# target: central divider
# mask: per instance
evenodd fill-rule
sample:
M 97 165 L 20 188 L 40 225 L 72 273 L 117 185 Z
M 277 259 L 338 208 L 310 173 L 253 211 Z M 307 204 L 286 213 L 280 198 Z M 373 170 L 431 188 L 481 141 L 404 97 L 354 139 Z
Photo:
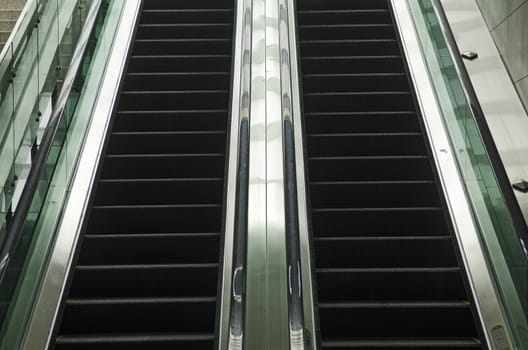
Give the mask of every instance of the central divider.
M 246 349 L 288 349 L 288 320 L 287 283 L 284 202 L 284 183 L 282 151 L 280 75 L 278 23 L 279 14 L 277 1 L 253 0 L 253 16 L 251 76 L 250 161 L 250 176 L 248 210 L 248 238 L 246 330 L 246 340 L 244 344 Z

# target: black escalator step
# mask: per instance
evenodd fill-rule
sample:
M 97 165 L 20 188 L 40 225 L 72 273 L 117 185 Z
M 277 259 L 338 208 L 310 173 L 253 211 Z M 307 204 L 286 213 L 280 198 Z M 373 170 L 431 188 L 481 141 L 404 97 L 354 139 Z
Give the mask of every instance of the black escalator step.
M 127 179 L 103 180 L 99 182 L 94 200 L 94 205 L 122 205 L 142 203 L 146 205 L 157 204 L 217 204 L 222 202 L 223 190 L 223 178 L 193 178 L 187 179 L 184 178 L 180 179 Z
M 133 55 L 189 55 L 212 54 L 228 54 L 231 52 L 232 44 L 232 39 L 216 38 L 208 38 L 192 39 L 186 38 L 184 39 L 143 39 L 134 41 Z
M 460 269 L 455 267 L 406 268 L 401 267 L 397 268 L 316 268 L 316 275 L 318 290 L 318 298 L 320 303 L 328 302 L 361 301 L 433 301 L 466 300 L 466 296 Z
M 404 73 L 375 73 L 371 74 L 305 74 L 303 77 L 303 89 L 305 93 L 330 92 L 328 91 L 343 92 L 370 92 L 393 91 L 408 91 L 408 84 L 407 79 Z
M 304 74 L 325 73 L 323 74 L 338 73 L 348 74 L 353 73 L 399 73 L 404 72 L 404 67 L 400 56 L 332 56 L 325 56 L 301 57 L 303 75 Z
M 220 130 L 225 131 L 227 128 L 227 110 L 212 110 L 182 110 L 150 111 L 146 110 L 122 111 L 117 112 L 113 127 L 113 130 L 117 132 L 138 132 L 161 131 L 211 131 Z
M 225 148 L 226 136 L 224 131 L 165 131 L 163 132 L 118 132 L 112 133 L 107 151 L 108 155 L 117 154 L 190 154 L 211 153 Z
M 191 39 L 208 38 L 226 38 L 231 39 L 233 33 L 233 27 L 231 23 L 172 23 L 168 24 L 143 24 L 139 26 L 136 36 L 137 39 L 166 39 L 187 38 Z
M 365 111 L 383 111 L 387 110 L 402 111 L 407 111 L 413 108 L 413 96 L 407 91 L 371 91 L 367 92 L 330 92 L 304 93 L 304 107 L 312 112 L 345 112 L 354 111 L 358 112 Z M 380 104 L 381 99 L 384 103 Z
M 384 112 L 362 112 L 328 113 L 304 113 L 305 119 L 306 131 L 309 133 L 317 132 L 324 133 L 342 133 L 344 129 L 351 132 L 366 133 L 372 133 L 376 132 L 381 133 L 416 132 L 420 132 L 420 126 L 415 113 L 411 111 L 393 112 Z
M 323 1 L 315 0 L 304 0 L 300 1 L 298 7 L 300 11 L 310 9 L 308 10 L 319 9 L 337 9 L 341 10 L 354 9 L 387 9 L 388 5 L 386 0 L 355 0 L 351 1 L 337 0 L 327 0 Z
M 231 55 L 215 54 L 204 55 L 154 55 L 132 56 L 129 62 L 128 70 L 133 73 L 148 72 L 173 72 L 177 71 L 182 72 L 188 71 L 197 72 L 206 72 L 229 71 L 231 66 Z
M 375 339 L 353 339 L 345 340 L 341 339 L 337 340 L 333 339 L 326 340 L 322 342 L 322 348 L 326 350 L 365 349 L 379 349 L 402 350 L 409 350 L 407 349 L 420 350 L 451 349 L 460 350 L 479 349 L 481 345 L 480 341 L 475 338 L 428 338 L 410 338 L 402 339 L 400 336 L 395 338 Z
M 424 237 L 388 237 L 359 237 L 349 238 L 336 237 L 314 238 L 314 244 L 315 259 L 317 268 L 382 268 L 432 267 L 457 267 L 457 261 L 453 251 L 453 246 L 449 236 L 431 237 Z
M 135 264 L 181 264 L 214 263 L 218 262 L 220 242 L 220 234 L 216 233 L 209 234 L 138 234 L 106 235 L 85 235 L 83 245 L 78 264 L 83 265 L 105 265 L 114 264 L 118 265 Z
M 219 177 L 223 176 L 225 163 L 225 156 L 222 152 L 217 154 L 173 154 L 151 155 L 110 155 L 105 158 L 102 170 L 101 179 L 107 179 L 118 178 L 122 179 L 131 178 L 184 178 L 197 177 L 202 178 Z
M 312 224 L 317 236 L 357 236 L 372 235 L 379 236 L 383 235 L 398 236 L 414 236 L 425 235 L 443 236 L 448 232 L 443 213 L 437 210 L 379 210 L 316 210 L 312 211 Z
M 222 9 L 218 8 L 208 9 L 200 9 L 196 8 L 194 9 L 157 9 L 159 10 L 144 9 L 141 18 L 141 24 L 161 24 L 184 23 L 200 23 L 215 22 L 219 23 L 230 22 L 232 21 L 233 13 L 233 9 Z
M 66 300 L 61 330 L 61 334 L 106 333 L 112 333 L 133 334 L 139 332 L 213 332 L 216 308 L 216 297 L 205 298 L 195 297 L 191 298 L 158 298 L 118 299 Z
M 143 10 L 161 9 L 165 10 L 170 9 L 230 9 L 233 7 L 233 1 L 227 0 L 194 0 L 189 2 L 183 1 L 152 0 L 148 0 L 144 2 Z
M 213 90 L 220 90 L 229 85 L 230 73 L 228 72 L 164 72 L 162 73 L 134 73 L 128 74 L 125 81 L 124 90 L 127 91 L 168 91 L 172 89 L 176 86 L 182 90 L 202 90 L 206 89 Z
M 424 156 L 381 156 L 377 157 L 345 156 L 339 157 L 310 157 L 309 160 L 310 181 L 390 181 L 413 180 L 431 180 L 433 177 L 428 157 Z
M 208 101 L 208 105 L 212 108 L 220 108 L 224 106 L 229 96 L 229 91 L 225 90 L 189 90 L 187 91 L 126 91 L 121 94 L 119 105 L 119 110 L 136 109 L 157 109 L 166 110 L 179 108 L 184 109 L 197 109 L 202 106 L 204 101 Z
M 393 26 L 389 24 L 380 24 L 371 23 L 367 24 L 335 24 L 313 25 L 303 25 L 299 26 L 300 36 L 314 40 L 332 39 L 337 37 L 351 39 L 391 39 L 395 38 L 395 32 Z
M 379 24 L 390 24 L 391 22 L 390 12 L 386 9 L 372 10 L 347 10 L 340 9 L 336 10 L 302 10 L 298 12 L 299 23 L 303 25 L 309 24 L 312 25 L 322 25 L 327 24 L 331 25 L 342 24 L 370 24 L 374 23 Z
M 325 182 L 311 183 L 310 188 L 312 209 L 328 207 L 330 208 L 351 207 L 363 208 L 368 207 L 423 207 L 439 206 L 440 204 L 435 183 L 431 181 L 413 181 L 408 182 Z
M 310 153 L 313 157 L 330 156 L 394 156 L 413 155 L 415 156 L 426 155 L 426 150 L 422 134 L 420 133 L 345 133 L 335 134 L 308 134 L 307 143 Z M 339 144 L 339 149 L 334 146 Z
M 162 334 L 158 333 L 126 335 L 119 334 L 103 335 L 79 336 L 71 335 L 57 337 L 55 349 L 60 350 L 91 350 L 95 348 L 99 350 L 142 350 L 146 349 L 153 350 L 164 350 L 171 349 L 182 350 L 191 348 L 194 350 L 208 350 L 212 348 L 214 343 L 214 334 L 210 333 L 198 334 L 194 332 L 190 334 Z
M 140 233 L 144 232 L 163 233 L 194 232 L 219 232 L 221 227 L 222 210 L 222 206 L 218 205 L 182 205 L 180 206 L 133 206 L 111 207 L 96 207 L 91 210 L 90 219 L 87 227 L 87 231 L 95 234 L 102 233 Z
M 477 337 L 473 323 L 470 305 L 465 302 L 413 302 L 397 303 L 390 302 L 386 303 L 319 303 L 319 315 L 321 319 L 321 332 L 323 336 L 331 338 L 370 337 L 382 338 L 387 337 L 427 337 L 436 338 L 445 337 L 449 338 L 458 337 Z
M 355 55 L 358 51 L 363 55 L 373 56 L 380 55 L 399 55 L 399 49 L 398 42 L 394 39 L 349 39 L 317 40 L 303 40 L 299 42 L 301 55 L 304 56 L 317 56 L 323 53 L 328 56 L 341 55 Z
M 218 263 L 202 264 L 155 264 L 133 265 L 99 265 L 77 266 L 70 291 L 70 298 L 97 298 L 130 297 L 211 297 L 216 295 L 217 291 Z

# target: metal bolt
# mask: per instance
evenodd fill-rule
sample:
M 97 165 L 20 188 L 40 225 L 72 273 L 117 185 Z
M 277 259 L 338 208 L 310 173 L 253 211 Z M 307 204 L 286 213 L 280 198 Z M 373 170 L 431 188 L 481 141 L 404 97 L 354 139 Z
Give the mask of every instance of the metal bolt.
M 478 58 L 478 54 L 475 52 L 469 51 L 467 51 L 462 53 L 462 57 L 470 61 L 475 59 Z

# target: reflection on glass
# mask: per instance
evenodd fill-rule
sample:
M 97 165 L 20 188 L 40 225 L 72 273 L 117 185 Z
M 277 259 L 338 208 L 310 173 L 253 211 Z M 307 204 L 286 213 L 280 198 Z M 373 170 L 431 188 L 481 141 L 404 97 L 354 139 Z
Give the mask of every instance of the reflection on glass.
M 522 242 L 516 232 L 512 220 L 485 147 L 478 126 L 458 75 L 433 5 L 430 0 L 409 1 L 424 54 L 443 114 L 445 125 L 456 153 L 459 169 L 474 211 L 474 215 L 485 247 L 488 260 L 492 268 L 497 286 L 503 300 L 514 335 L 518 344 L 528 344 L 528 266 L 527 255 Z
M 93 0 L 29 0 L 25 17 L 19 20 L 20 28 L 4 57 L 0 59 L 0 247 L 8 230 L 11 207 L 15 206 L 48 122 L 85 21 Z M 0 282 L 0 350 L 20 349 L 20 344 L 43 271 L 71 178 L 75 170 L 76 161 L 101 82 L 106 60 L 120 16 L 123 3 L 103 0 L 99 11 L 96 25 L 93 31 L 61 120 L 28 214 L 25 220 L 22 234 L 11 255 L 4 277 Z M 111 16 L 107 16 L 111 7 Z

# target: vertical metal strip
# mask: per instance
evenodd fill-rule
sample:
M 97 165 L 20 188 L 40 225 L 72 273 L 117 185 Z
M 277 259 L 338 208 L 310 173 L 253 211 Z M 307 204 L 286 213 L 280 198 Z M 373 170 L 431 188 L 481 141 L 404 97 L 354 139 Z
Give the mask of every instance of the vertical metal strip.
M 296 4 L 294 0 L 281 0 L 286 3 L 287 19 L 286 17 L 289 46 L 289 67 L 291 101 L 291 118 L 293 127 L 294 147 L 294 156 L 296 188 L 298 231 L 298 244 L 300 267 L 300 276 L 302 296 L 303 320 L 304 324 L 303 341 L 306 348 L 317 349 L 313 288 L 312 280 L 311 249 L 310 245 L 306 188 L 303 136 L 303 129 L 301 105 L 300 84 L 300 80 L 299 75 L 300 69 L 298 61 L 297 42 Z
M 266 208 L 266 75 L 266 33 L 265 29 L 266 21 L 266 15 L 265 0 L 252 0 L 252 23 L 251 66 L 250 135 L 249 192 L 248 209 L 247 263 L 246 284 L 246 311 L 244 347 L 248 349 L 264 349 L 267 338 L 265 317 L 267 313 L 265 301 L 266 297 Z
M 416 94 L 434 159 L 454 229 L 471 290 L 474 296 L 482 328 L 485 332 L 485 341 L 490 349 L 512 349 L 518 346 L 511 345 L 513 338 L 498 294 L 494 282 L 491 277 L 491 271 L 484 253 L 484 247 L 479 236 L 478 229 L 459 171 L 455 157 L 455 151 L 452 146 L 444 124 L 444 120 L 422 51 L 407 0 L 391 0 L 390 2 L 406 57 L 413 57 L 413 63 L 408 66 L 411 77 L 416 90 Z
M 281 63 L 279 31 L 279 0 L 267 0 L 266 5 L 266 115 L 267 181 L 267 259 L 268 281 L 268 299 L 267 303 L 269 332 L 266 346 L 270 349 L 287 349 L 289 345 L 288 316 L 286 245 L 286 236 L 284 186 L 283 146 L 282 113 L 281 78 Z
M 231 123 L 229 151 L 224 248 L 222 287 L 222 294 L 220 302 L 219 349 L 241 349 L 244 335 L 244 311 L 245 295 L 244 297 L 247 228 L 248 165 L 249 161 L 249 131 L 251 56 L 251 46 L 252 0 L 237 0 L 235 4 L 235 20 L 232 85 Z
M 285 349 L 289 348 L 288 333 L 288 316 L 284 194 L 282 120 L 279 37 L 278 23 L 279 13 L 278 0 L 253 0 L 252 81 L 250 132 L 250 176 L 248 210 L 248 246 L 247 277 L 246 334 L 244 345 L 247 349 Z

